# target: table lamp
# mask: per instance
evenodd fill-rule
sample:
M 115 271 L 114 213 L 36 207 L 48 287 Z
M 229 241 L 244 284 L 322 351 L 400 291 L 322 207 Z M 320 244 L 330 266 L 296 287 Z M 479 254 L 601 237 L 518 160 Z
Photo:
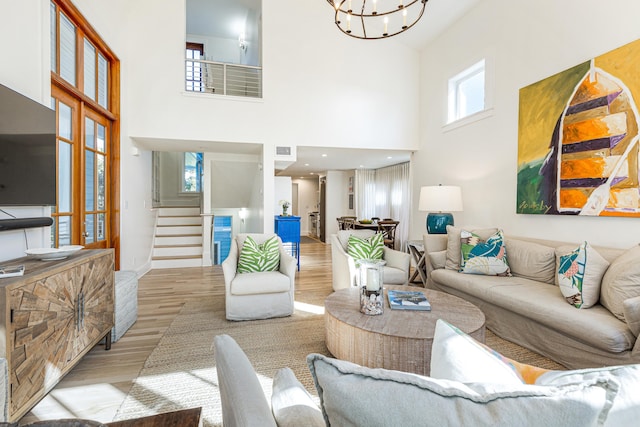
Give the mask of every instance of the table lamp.
M 457 186 L 447 186 L 439 185 L 437 186 L 425 186 L 421 187 L 419 202 L 419 210 L 429 212 L 426 218 L 426 226 L 428 234 L 446 234 L 446 226 L 454 224 L 453 215 L 448 212 L 463 211 L 461 188 Z

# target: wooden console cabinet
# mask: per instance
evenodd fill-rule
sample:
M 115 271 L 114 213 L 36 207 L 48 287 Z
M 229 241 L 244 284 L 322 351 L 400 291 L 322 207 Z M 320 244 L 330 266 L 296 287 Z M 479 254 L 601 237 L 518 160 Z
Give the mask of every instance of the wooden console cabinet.
M 65 260 L 43 261 L 24 258 L 3 262 L 4 265 L 25 264 L 24 276 L 0 279 L 0 357 L 7 358 L 9 374 L 8 407 L 8 421 L 15 422 L 26 413 L 50 391 L 67 372 L 71 370 L 92 347 L 105 338 L 107 351 L 111 344 L 111 331 L 114 324 L 114 266 L 113 249 L 99 250 L 81 250 Z

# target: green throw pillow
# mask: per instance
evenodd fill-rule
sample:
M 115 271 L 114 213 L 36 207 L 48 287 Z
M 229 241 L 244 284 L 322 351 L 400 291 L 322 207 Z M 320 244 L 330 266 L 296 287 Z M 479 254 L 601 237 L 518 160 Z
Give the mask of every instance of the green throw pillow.
M 280 258 L 278 237 L 274 236 L 270 238 L 261 244 L 257 244 L 251 236 L 247 236 L 240 253 L 237 269 L 238 273 L 264 272 L 277 270 L 279 267 Z
M 357 260 L 362 259 L 382 259 L 384 248 L 384 237 L 382 233 L 377 233 L 368 238 L 360 238 L 353 235 L 349 236 L 347 251 L 348 255 Z

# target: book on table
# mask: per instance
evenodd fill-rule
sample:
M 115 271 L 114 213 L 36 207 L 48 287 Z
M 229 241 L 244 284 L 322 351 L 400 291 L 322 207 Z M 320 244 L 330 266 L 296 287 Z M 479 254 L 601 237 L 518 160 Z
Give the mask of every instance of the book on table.
M 0 265 L 0 278 L 11 277 L 21 276 L 24 275 L 25 267 L 24 265 L 18 265 L 4 266 Z
M 406 310 L 410 310 L 431 311 L 431 306 L 423 291 L 412 291 L 392 290 L 388 290 L 387 293 L 391 309 Z

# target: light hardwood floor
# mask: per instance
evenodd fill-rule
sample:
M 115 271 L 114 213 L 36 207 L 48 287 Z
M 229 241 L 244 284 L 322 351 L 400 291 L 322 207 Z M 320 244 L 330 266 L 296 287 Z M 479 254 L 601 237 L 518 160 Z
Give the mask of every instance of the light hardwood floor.
M 138 319 L 119 341 L 113 344 L 110 351 L 105 351 L 103 345 L 95 346 L 70 373 L 29 413 L 21 419 L 20 424 L 47 419 L 72 418 L 82 418 L 105 422 L 112 420 L 147 358 L 186 301 L 207 296 L 224 297 L 224 284 L 221 266 L 214 267 L 153 270 L 139 279 L 138 302 Z M 312 303 L 323 300 L 331 291 L 331 259 L 330 246 L 319 242 L 301 244 L 301 269 L 296 276 L 296 301 Z

